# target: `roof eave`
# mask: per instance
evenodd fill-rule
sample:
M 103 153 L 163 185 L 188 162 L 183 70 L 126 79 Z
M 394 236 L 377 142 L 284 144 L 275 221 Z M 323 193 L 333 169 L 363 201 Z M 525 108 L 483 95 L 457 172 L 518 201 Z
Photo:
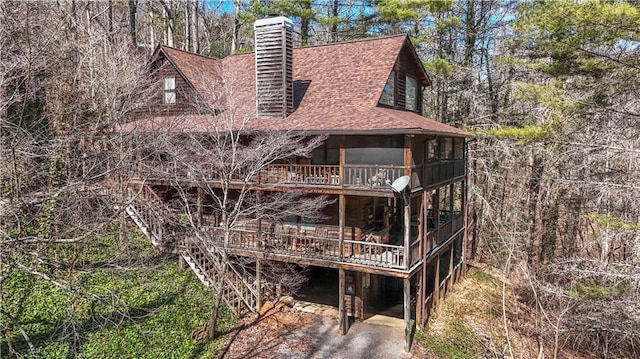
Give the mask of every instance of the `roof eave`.
M 326 134 L 333 135 L 434 135 L 456 137 L 471 138 L 476 137 L 469 133 L 457 133 L 440 131 L 436 131 L 419 128 L 398 128 L 396 129 L 384 129 L 362 130 L 315 130 L 299 131 L 312 135 Z

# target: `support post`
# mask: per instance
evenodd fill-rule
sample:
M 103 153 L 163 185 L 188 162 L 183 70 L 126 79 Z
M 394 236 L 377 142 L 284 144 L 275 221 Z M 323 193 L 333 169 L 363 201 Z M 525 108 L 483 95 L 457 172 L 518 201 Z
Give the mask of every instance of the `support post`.
M 203 217 L 203 213 L 202 209 L 203 205 L 203 199 L 204 195 L 203 191 L 201 187 L 197 187 L 197 200 L 196 207 L 197 205 L 196 214 L 196 223 L 199 229 L 202 225 Z
M 262 218 L 263 214 L 261 211 L 257 216 L 257 221 L 256 225 L 257 229 L 257 233 L 255 234 L 257 242 L 256 244 L 257 248 L 262 249 L 266 248 L 265 247 L 266 243 L 265 244 L 266 237 L 263 233 L 262 222 Z M 257 197 L 258 203 L 262 203 L 263 198 L 262 197 L 262 192 L 258 191 L 256 195 Z
M 417 315 L 417 323 L 419 327 L 423 327 L 425 320 L 425 309 L 426 289 L 428 280 L 427 275 L 427 254 L 433 249 L 429 242 L 428 227 L 428 217 L 429 197 L 427 191 L 423 191 L 423 221 L 422 225 L 423 229 L 423 233 L 422 259 L 421 277 L 420 294 L 418 298 L 419 311 Z
M 404 264 L 404 268 L 409 269 L 410 257 L 410 222 L 411 218 L 410 198 L 402 198 L 407 202 L 404 205 Z
M 256 303 L 256 311 L 258 311 L 259 312 L 262 306 L 262 301 L 261 280 L 261 263 L 260 259 L 256 259 L 256 290 L 257 294 Z
M 416 319 L 415 323 L 418 328 L 422 328 L 423 305 L 424 301 L 424 291 L 423 289 L 424 285 L 424 281 L 422 275 L 423 271 L 422 269 L 416 273 L 417 288 L 418 288 L 416 295 L 417 296 L 416 305 Z M 425 265 L 423 262 L 422 266 L 425 267 Z
M 433 304 L 434 309 L 438 304 L 440 297 L 440 256 L 439 254 L 434 257 L 435 263 L 434 283 Z
M 409 180 L 408 195 L 403 194 L 404 207 L 404 227 L 405 225 L 404 234 L 404 267 L 408 270 L 410 262 L 410 240 L 411 202 L 411 189 L 414 185 L 413 181 Z M 405 174 L 411 178 L 412 174 L 412 162 L 413 158 L 412 153 L 412 145 L 413 135 L 406 135 L 404 143 L 404 168 Z
M 404 348 L 406 352 L 409 352 L 411 348 L 412 336 L 412 329 L 410 324 L 411 320 L 410 293 L 410 278 L 403 278 L 404 296 L 404 311 L 405 333 L 405 346 Z
M 469 215 L 467 205 L 467 181 L 465 175 L 465 179 L 462 183 L 462 209 L 464 217 L 463 222 L 464 229 L 463 231 L 460 257 L 461 255 L 461 276 L 466 272 L 466 249 L 468 241 L 469 231 Z
M 453 285 L 454 283 L 454 276 L 455 278 L 454 271 L 454 250 L 455 240 L 451 241 L 449 249 L 450 254 L 449 259 L 449 283 L 447 286 L 447 290 L 448 292 Z M 445 294 L 446 296 L 446 291 Z
M 340 187 L 344 187 L 345 182 L 346 178 L 345 173 L 345 167 L 344 169 L 346 154 L 345 145 L 346 143 L 344 134 L 339 137 L 339 144 L 340 148 L 339 157 L 340 157 L 339 162 L 339 175 Z
M 158 228 L 158 244 L 164 243 L 163 242 L 164 232 L 164 228 L 163 223 L 159 220 L 155 219 L 152 221 L 155 221 Z M 150 234 L 152 231 L 152 229 L 150 228 L 148 230 Z
M 346 329 L 346 308 L 344 299 L 345 291 L 345 271 L 342 267 L 339 270 L 339 321 L 338 325 L 339 327 L 339 331 L 341 335 L 345 335 L 347 330 Z
M 345 198 L 344 194 L 340 194 L 339 197 L 339 240 L 340 258 L 341 262 L 344 257 L 344 247 L 343 243 L 344 239 L 345 223 Z
M 421 283 L 422 297 L 423 302 L 421 304 L 422 311 L 421 316 L 421 322 L 419 323 L 421 327 L 425 327 L 424 326 L 431 312 L 431 307 L 427 307 L 428 303 L 427 297 L 426 290 L 429 284 L 428 271 L 428 266 L 426 262 L 423 263 L 422 274 L 423 278 Z M 431 295 L 433 299 L 433 291 Z

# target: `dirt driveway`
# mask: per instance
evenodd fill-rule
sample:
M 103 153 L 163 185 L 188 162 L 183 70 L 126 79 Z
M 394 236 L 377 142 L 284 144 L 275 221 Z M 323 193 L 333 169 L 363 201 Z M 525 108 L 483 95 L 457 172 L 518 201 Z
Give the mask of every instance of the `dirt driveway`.
M 254 358 L 273 359 L 277 358 L 292 359 L 341 359 L 373 359 L 377 358 L 384 359 L 427 358 L 428 356 L 419 348 L 414 348 L 411 353 L 404 352 L 404 334 L 402 328 L 360 322 L 356 322 L 351 325 L 347 334 L 343 336 L 338 333 L 337 314 L 335 308 L 326 308 L 312 312 L 306 312 L 283 306 L 265 313 L 261 320 L 239 331 L 232 338 L 223 358 L 235 359 Z

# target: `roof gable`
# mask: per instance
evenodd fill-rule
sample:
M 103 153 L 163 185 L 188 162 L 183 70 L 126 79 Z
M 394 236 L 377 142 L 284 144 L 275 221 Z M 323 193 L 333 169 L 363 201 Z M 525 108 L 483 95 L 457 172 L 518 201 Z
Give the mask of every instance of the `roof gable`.
M 209 100 L 206 95 L 212 91 L 206 84 L 210 82 L 215 82 L 219 80 L 216 63 L 221 60 L 209 57 L 177 49 L 163 45 L 161 45 L 159 50 L 182 76 L 192 89 L 200 96 L 206 100 Z

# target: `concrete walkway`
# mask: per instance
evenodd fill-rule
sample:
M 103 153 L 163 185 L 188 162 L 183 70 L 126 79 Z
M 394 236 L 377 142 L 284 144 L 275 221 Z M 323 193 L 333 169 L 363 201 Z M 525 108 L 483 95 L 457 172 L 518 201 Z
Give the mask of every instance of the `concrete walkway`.
M 374 359 L 414 358 L 411 354 L 404 352 L 404 325 L 401 319 L 380 315 L 375 315 L 361 322 L 352 323 L 346 335 L 340 335 L 338 331 L 337 314 L 337 308 L 312 303 L 296 302 L 294 308 L 302 311 L 310 312 L 322 317 L 318 320 L 298 333 L 291 333 L 291 335 L 311 341 L 310 349 L 305 353 L 300 353 L 284 350 L 280 353 L 282 358 L 298 358 L 315 359 L 334 358 L 355 359 L 359 358 Z

